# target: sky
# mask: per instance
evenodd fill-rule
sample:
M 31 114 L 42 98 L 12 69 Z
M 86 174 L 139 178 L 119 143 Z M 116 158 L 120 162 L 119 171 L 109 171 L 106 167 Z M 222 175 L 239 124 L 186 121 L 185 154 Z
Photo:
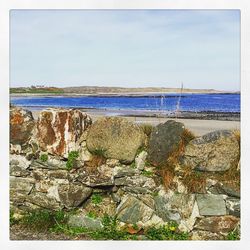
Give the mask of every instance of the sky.
M 70 86 L 107 86 L 130 87 L 167 87 L 180 88 L 182 81 L 185 88 L 200 88 L 236 91 L 240 90 L 240 10 L 235 10 L 11 10 L 10 15 L 10 87 L 40 85 L 61 87 Z

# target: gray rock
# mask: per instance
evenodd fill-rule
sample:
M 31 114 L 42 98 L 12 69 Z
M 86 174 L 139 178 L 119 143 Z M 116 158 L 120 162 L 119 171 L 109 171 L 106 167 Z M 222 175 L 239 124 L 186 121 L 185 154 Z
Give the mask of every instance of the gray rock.
M 226 215 L 226 207 L 224 199 L 223 200 L 223 195 L 204 194 L 196 194 L 196 199 L 198 206 L 200 215 L 209 216 L 213 216 Z
M 32 178 L 26 178 L 10 176 L 10 189 L 14 191 L 23 193 L 28 194 L 29 194 L 34 186 L 34 181 L 36 181 Z
M 139 173 L 137 169 L 134 169 L 128 166 L 118 166 L 120 167 L 115 167 L 114 170 L 114 175 L 112 175 L 116 178 L 124 177 L 129 176 L 134 176 L 134 175 Z
M 148 158 L 150 162 L 154 165 L 159 165 L 165 162 L 171 153 L 172 152 L 177 148 L 181 140 L 181 136 L 184 130 L 184 124 L 177 122 L 173 120 L 169 120 L 163 124 L 160 124 L 155 127 L 150 135 L 148 153 Z
M 31 203 L 40 207 L 49 209 L 54 210 L 58 210 L 62 208 L 60 204 L 54 198 L 50 197 L 47 196 L 46 193 L 37 192 L 33 192 L 27 196 L 26 199 L 27 202 Z
M 240 217 L 240 199 L 229 197 L 226 200 L 226 207 L 228 211 L 229 215 L 234 215 L 232 216 Z
M 131 163 L 135 159 L 136 153 L 139 147 L 143 145 L 145 138 L 145 136 L 142 130 L 138 125 L 131 122 L 123 118 L 115 117 L 105 117 L 96 121 L 90 128 L 87 137 L 87 146 L 90 152 L 94 153 L 97 151 L 101 151 L 103 155 L 107 158 L 117 159 L 125 163 Z
M 150 220 L 154 212 L 154 210 L 150 208 L 141 201 L 134 197 L 130 195 L 125 195 L 117 208 L 117 213 L 116 211 L 117 219 L 118 219 L 123 222 L 127 223 L 131 223 L 133 224 L 139 222 L 139 221 L 146 222 Z
M 146 159 L 148 154 L 146 151 L 143 151 L 137 155 L 135 159 L 135 165 L 136 169 L 140 170 L 144 170 L 145 164 Z
M 68 208 L 73 208 L 78 206 L 82 203 L 90 196 L 92 192 L 92 188 L 86 187 L 85 186 L 74 183 L 74 184 L 65 185 L 61 185 L 58 187 L 58 191 L 59 197 L 63 205 Z
M 112 198 L 114 202 L 119 203 L 121 201 L 121 197 L 117 194 L 115 193 L 111 193 L 111 198 Z
M 27 170 L 24 170 L 24 169 L 16 165 L 11 165 L 10 168 L 10 176 L 22 177 L 26 177 L 31 173 Z
M 170 211 L 170 208 L 168 202 L 169 200 L 167 199 L 163 196 L 157 195 L 159 196 L 156 196 L 154 200 L 155 200 L 155 209 L 156 215 L 157 215 L 161 218 L 166 222 L 169 221 L 180 221 L 181 218 L 180 214 L 176 211 Z
M 206 134 L 203 136 L 190 141 L 186 147 L 185 152 L 183 159 L 183 163 L 197 170 L 206 171 L 224 171 L 229 169 L 232 165 L 239 157 L 239 146 L 237 141 L 234 135 L 231 131 L 225 130 L 219 130 Z
M 190 234 L 190 239 L 193 240 L 200 240 L 198 241 L 205 240 L 223 240 L 224 238 L 223 236 L 216 233 L 208 232 L 210 231 L 197 230 L 193 230 Z
M 149 189 L 141 187 L 128 187 L 126 186 L 121 189 L 125 191 L 125 192 L 139 194 L 144 194 L 151 193 L 153 192 L 149 190 Z
M 82 227 L 86 228 L 90 230 L 99 230 L 103 228 L 103 226 L 100 219 L 96 219 L 90 218 L 84 215 L 70 215 L 68 223 L 69 226 L 74 227 Z
M 16 166 L 24 170 L 29 168 L 31 163 L 31 162 L 27 160 L 25 156 L 21 155 L 11 154 L 9 159 L 10 161 L 10 167 L 12 167 Z
M 156 187 L 156 185 L 153 179 L 141 175 L 139 176 L 135 175 L 137 176 L 132 176 L 117 178 L 115 178 L 114 183 L 117 186 L 124 186 L 135 187 L 146 188 L 150 190 L 154 190 Z

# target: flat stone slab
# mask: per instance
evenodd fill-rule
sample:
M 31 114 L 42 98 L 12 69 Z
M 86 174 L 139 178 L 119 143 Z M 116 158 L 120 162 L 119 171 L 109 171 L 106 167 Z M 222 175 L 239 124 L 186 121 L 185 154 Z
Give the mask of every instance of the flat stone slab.
M 198 206 L 200 215 L 207 216 L 213 216 L 226 215 L 226 207 L 225 202 L 223 198 L 223 195 L 205 194 L 196 194 L 196 199 Z
M 69 217 L 69 221 L 68 222 L 69 226 L 74 227 L 82 227 L 87 228 L 91 230 L 99 230 L 103 228 L 103 226 L 100 219 L 95 219 L 88 217 L 84 215 L 73 215 Z

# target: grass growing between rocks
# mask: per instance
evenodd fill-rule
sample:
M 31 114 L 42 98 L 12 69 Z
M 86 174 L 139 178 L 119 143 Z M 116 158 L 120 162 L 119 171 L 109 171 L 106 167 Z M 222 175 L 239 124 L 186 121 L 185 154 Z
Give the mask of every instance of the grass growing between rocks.
M 100 166 L 106 162 L 106 158 L 104 156 L 100 155 L 93 155 L 92 159 L 89 161 L 84 162 L 86 163 L 86 165 L 87 169 L 91 172 L 92 171 L 94 171 Z
M 68 158 L 66 165 L 66 168 L 69 170 L 71 170 L 74 166 L 76 162 L 76 160 L 79 156 L 79 152 L 77 151 L 71 151 L 70 153 L 69 151 Z
M 172 151 L 167 157 L 166 162 L 161 166 L 159 166 L 159 171 L 158 169 L 159 175 L 162 177 L 162 181 L 166 189 L 167 190 L 171 188 L 173 183 L 173 181 L 175 174 L 175 169 L 179 162 L 180 157 L 184 154 L 185 148 L 185 147 L 191 140 L 195 138 L 195 135 L 189 130 L 185 128 L 181 136 L 181 139 L 177 147 L 175 147 Z
M 40 156 L 40 160 L 43 162 L 47 162 L 48 160 L 48 155 L 47 154 L 43 154 Z
M 72 227 L 67 224 L 68 219 L 70 213 L 66 213 L 62 211 L 53 212 L 45 210 L 39 210 L 27 214 L 21 219 L 17 222 L 16 220 L 14 223 L 18 223 L 23 228 L 36 231 L 43 232 L 56 233 L 66 235 L 72 237 L 72 239 L 76 239 L 76 236 L 81 236 L 86 239 L 99 240 L 188 240 L 190 236 L 186 233 L 178 232 L 178 226 L 175 222 L 171 222 L 167 225 L 158 228 L 152 227 L 145 230 L 142 228 L 140 228 L 135 224 L 132 226 L 134 230 L 128 230 L 128 227 L 119 228 L 117 218 L 106 215 L 104 215 L 101 219 L 103 227 L 102 229 L 94 231 L 84 227 Z M 89 214 L 88 217 L 95 219 L 97 215 Z M 11 222 L 13 219 L 13 213 L 10 218 Z

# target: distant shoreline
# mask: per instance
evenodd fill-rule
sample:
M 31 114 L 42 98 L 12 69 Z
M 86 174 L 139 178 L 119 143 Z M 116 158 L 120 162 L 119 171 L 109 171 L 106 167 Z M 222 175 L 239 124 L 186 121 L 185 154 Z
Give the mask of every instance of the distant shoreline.
M 98 93 L 94 94 L 90 93 L 89 94 L 79 93 L 81 94 L 75 93 L 59 93 L 61 94 L 49 93 L 46 94 L 42 93 L 12 93 L 11 92 L 10 97 L 103 97 L 107 98 L 112 97 L 125 97 L 129 98 L 138 97 L 149 97 L 156 96 L 154 97 L 159 97 L 163 96 L 161 95 L 176 94 L 176 96 L 169 96 L 169 98 L 172 98 L 177 97 L 181 94 L 178 92 L 145 92 L 143 93 L 139 92 L 137 93 Z M 227 95 L 232 94 L 240 94 L 240 92 L 182 92 L 182 94 L 206 94 L 210 95 L 217 94 Z

